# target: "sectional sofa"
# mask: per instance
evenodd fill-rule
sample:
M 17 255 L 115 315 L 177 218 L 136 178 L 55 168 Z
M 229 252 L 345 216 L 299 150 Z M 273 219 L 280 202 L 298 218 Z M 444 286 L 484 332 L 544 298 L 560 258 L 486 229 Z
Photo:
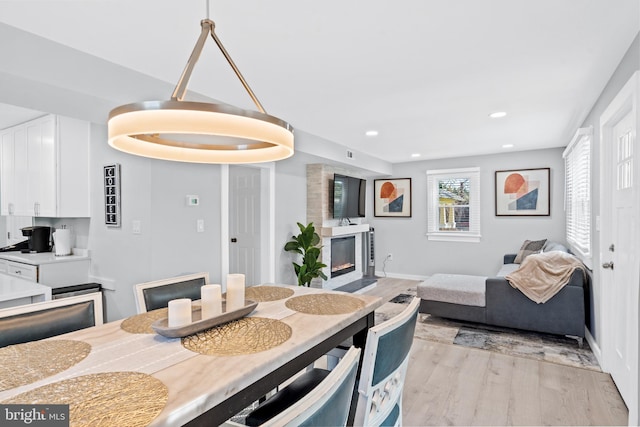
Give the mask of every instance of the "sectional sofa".
M 417 289 L 421 302 L 420 311 L 441 317 L 511 328 L 576 337 L 581 345 L 585 332 L 585 284 L 589 277 L 585 268 L 575 270 L 571 275 L 568 283 L 554 296 L 545 303 L 537 304 L 511 285 L 505 277 L 519 268 L 520 264 L 514 263 L 518 254 L 506 254 L 504 258 L 502 267 L 495 277 L 470 276 L 453 274 L 436 274 L 420 284 Z M 570 253 L 564 245 L 553 242 L 547 242 L 542 251 L 562 251 Z

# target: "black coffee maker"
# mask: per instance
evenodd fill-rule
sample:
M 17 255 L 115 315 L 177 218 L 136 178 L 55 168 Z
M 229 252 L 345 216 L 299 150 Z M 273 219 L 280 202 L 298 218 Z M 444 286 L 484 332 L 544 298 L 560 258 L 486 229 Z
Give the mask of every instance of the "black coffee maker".
M 28 237 L 28 248 L 20 251 L 24 253 L 43 252 L 50 252 L 52 248 L 50 243 L 51 227 L 45 226 L 29 226 L 21 229 L 23 236 Z

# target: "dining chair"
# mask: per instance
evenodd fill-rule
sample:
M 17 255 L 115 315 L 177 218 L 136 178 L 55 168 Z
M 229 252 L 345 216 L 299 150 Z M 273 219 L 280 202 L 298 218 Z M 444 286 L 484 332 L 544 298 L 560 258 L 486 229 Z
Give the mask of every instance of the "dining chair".
M 103 324 L 103 308 L 101 291 L 86 294 L 8 308 L 0 309 L 0 347 L 43 339 L 94 326 Z
M 358 397 L 354 425 L 363 426 L 402 426 L 402 392 L 417 320 L 420 298 L 414 298 L 405 310 L 396 316 L 384 322 L 369 329 L 363 357 L 361 372 L 357 389 Z
M 188 298 L 192 300 L 197 300 L 201 299 L 201 287 L 209 283 L 209 277 L 207 272 L 198 273 L 179 276 L 134 285 L 134 292 L 138 314 L 157 309 L 167 307 L 170 300 L 181 298 Z
M 350 406 L 354 390 L 361 350 L 352 346 L 334 369 L 330 371 L 319 369 L 314 370 L 313 379 L 309 380 L 309 372 L 306 372 L 261 404 L 247 416 L 244 425 L 249 426 L 275 427 L 286 426 L 346 426 Z M 224 424 L 225 427 L 243 425 L 230 421 Z
M 402 392 L 419 309 L 420 299 L 415 297 L 400 314 L 380 324 L 369 329 L 364 350 L 360 377 L 353 397 L 356 405 L 354 426 L 402 426 Z M 252 426 L 261 425 L 277 413 L 284 410 L 308 393 L 327 375 L 326 371 L 315 368 L 304 373 L 296 380 L 297 384 L 292 387 L 293 383 L 283 388 L 247 416 L 246 424 Z M 337 366 L 342 364 L 342 357 Z

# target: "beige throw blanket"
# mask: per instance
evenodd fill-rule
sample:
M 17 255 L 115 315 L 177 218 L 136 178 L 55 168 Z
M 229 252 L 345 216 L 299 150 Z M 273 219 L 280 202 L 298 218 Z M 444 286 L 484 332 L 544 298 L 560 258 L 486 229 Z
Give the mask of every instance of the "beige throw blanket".
M 559 292 L 569 281 L 575 269 L 580 268 L 584 272 L 585 268 L 581 261 L 574 256 L 565 252 L 555 251 L 541 253 L 527 256 L 519 268 L 505 277 L 513 287 L 519 290 L 530 299 L 538 304 L 546 302 Z

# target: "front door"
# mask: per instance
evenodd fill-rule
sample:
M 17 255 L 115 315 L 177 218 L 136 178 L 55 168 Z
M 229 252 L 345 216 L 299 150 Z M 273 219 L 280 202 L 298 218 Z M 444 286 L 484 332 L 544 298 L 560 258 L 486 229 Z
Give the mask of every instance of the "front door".
M 600 242 L 601 270 L 601 292 L 603 300 L 603 354 L 605 369 L 609 371 L 629 409 L 629 423 L 634 426 L 638 421 L 638 332 L 640 248 L 639 244 L 638 185 L 638 146 L 636 137 L 637 113 L 636 105 L 637 93 L 636 74 L 612 102 L 601 118 L 601 151 L 603 155 L 603 169 L 601 214 L 603 222 Z
M 260 274 L 261 222 L 260 218 L 261 206 L 261 168 L 238 166 L 229 166 L 229 273 L 241 273 L 245 275 L 245 282 L 248 287 L 262 282 Z

